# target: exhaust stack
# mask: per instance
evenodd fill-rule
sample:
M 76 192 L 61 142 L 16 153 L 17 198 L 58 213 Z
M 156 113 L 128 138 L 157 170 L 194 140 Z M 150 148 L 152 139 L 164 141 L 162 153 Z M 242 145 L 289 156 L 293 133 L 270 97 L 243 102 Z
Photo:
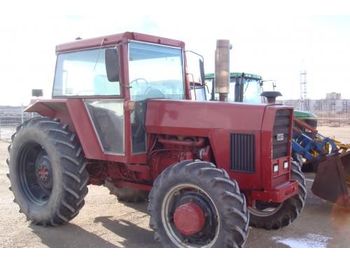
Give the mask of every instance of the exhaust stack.
M 215 55 L 215 88 L 216 88 L 215 92 L 220 94 L 219 95 L 219 100 L 222 101 L 227 101 L 228 99 L 229 88 L 230 78 L 230 49 L 232 48 L 230 44 L 229 40 L 217 40 Z

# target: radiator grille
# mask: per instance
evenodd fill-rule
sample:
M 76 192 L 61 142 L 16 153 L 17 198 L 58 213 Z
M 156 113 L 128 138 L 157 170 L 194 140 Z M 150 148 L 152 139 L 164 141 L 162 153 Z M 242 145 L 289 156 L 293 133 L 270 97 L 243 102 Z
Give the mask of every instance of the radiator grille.
M 292 110 L 282 109 L 277 111 L 274 124 L 273 131 L 273 157 L 274 159 L 286 156 L 290 155 L 289 154 L 288 150 L 290 147 L 289 148 L 290 139 L 289 134 L 289 130 L 291 123 L 290 117 L 291 111 Z
M 255 172 L 255 136 L 251 134 L 246 134 L 232 133 L 231 136 L 231 169 L 235 171 L 246 172 L 250 173 Z

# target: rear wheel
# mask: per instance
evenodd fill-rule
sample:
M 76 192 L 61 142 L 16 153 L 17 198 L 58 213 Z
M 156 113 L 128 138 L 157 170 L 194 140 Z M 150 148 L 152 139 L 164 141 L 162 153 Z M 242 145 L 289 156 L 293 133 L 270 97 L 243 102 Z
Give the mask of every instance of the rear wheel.
M 86 164 L 81 147 L 75 135 L 68 130 L 67 126 L 48 118 L 33 118 L 18 128 L 16 133 L 12 137 L 12 143 L 9 148 L 10 158 L 8 162 L 10 171 L 9 176 L 11 186 L 15 199 L 20 208 L 20 212 L 23 212 L 32 223 L 43 225 L 55 225 L 64 224 L 75 217 L 84 204 L 84 198 L 87 193 L 88 174 L 85 168 Z
M 292 161 L 292 178 L 298 182 L 299 186 L 299 190 L 297 195 L 290 198 L 286 200 L 282 203 L 273 203 L 258 201 L 256 201 L 255 206 L 249 207 L 250 215 L 250 225 L 257 228 L 264 228 L 268 230 L 274 229 L 278 229 L 286 226 L 296 219 L 301 212 L 305 204 L 306 196 L 306 187 L 305 178 L 300 168 L 300 165 L 296 161 Z
M 156 179 L 149 198 L 150 226 L 155 232 L 155 238 L 161 242 L 164 247 L 241 247 L 245 243 L 248 232 L 249 216 L 244 195 L 240 193 L 238 185 L 235 181 L 231 181 L 224 170 L 215 168 L 212 163 L 200 161 L 182 161 L 164 170 L 160 176 Z

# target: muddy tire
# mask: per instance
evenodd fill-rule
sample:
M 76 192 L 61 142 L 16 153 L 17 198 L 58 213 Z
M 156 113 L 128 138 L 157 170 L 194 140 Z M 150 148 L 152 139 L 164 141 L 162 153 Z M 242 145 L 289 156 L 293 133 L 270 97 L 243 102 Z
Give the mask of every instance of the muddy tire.
M 114 186 L 110 181 L 106 181 L 104 185 L 109 189 L 110 193 L 116 196 L 119 202 L 136 203 L 146 202 L 148 199 L 148 192 L 146 191 L 128 188 L 119 188 Z
M 249 213 L 247 209 L 245 197 L 241 194 L 237 183 L 229 179 L 226 171 L 216 168 L 212 163 L 201 161 L 192 161 L 186 160 L 173 165 L 164 170 L 160 176 L 156 179 L 149 197 L 149 205 L 148 210 L 151 216 L 150 221 L 150 226 L 155 232 L 155 239 L 161 242 L 164 247 L 242 247 L 247 239 L 249 220 Z M 191 225 L 187 225 L 189 221 Z
M 54 226 L 66 223 L 75 217 L 84 204 L 84 198 L 88 191 L 87 185 L 89 178 L 86 169 L 86 162 L 80 145 L 76 135 L 69 131 L 67 125 L 63 125 L 57 121 L 47 118 L 39 117 L 31 119 L 18 127 L 16 132 L 12 137 L 12 142 L 9 148 L 9 177 L 11 186 L 10 189 L 13 193 L 15 197 L 14 201 L 19 205 L 20 211 L 26 215 L 27 219 L 38 225 L 49 225 Z
M 254 207 L 249 207 L 250 215 L 250 226 L 258 228 L 263 228 L 268 230 L 277 229 L 287 226 L 297 218 L 301 212 L 305 204 L 307 190 L 306 189 L 306 184 L 304 175 L 301 170 L 300 165 L 296 161 L 292 161 L 292 179 L 296 180 L 299 185 L 299 189 L 298 194 L 286 200 L 282 203 L 278 204 L 261 202 L 257 202 Z
M 308 161 L 304 162 L 301 154 L 293 154 L 293 160 L 296 161 L 301 168 L 301 171 L 304 172 L 316 172 L 318 164 L 318 162 L 314 161 Z

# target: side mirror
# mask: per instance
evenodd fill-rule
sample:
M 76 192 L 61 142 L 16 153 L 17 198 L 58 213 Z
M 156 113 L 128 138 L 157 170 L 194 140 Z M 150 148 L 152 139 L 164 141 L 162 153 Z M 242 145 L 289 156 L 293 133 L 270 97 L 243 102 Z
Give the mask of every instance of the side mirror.
M 202 83 L 202 85 L 205 85 L 205 75 L 204 66 L 204 62 L 201 58 L 199 61 L 200 75 Z
M 190 50 L 186 50 L 187 70 L 187 74 L 191 74 L 194 82 L 203 86 L 205 85 L 205 81 L 204 62 L 204 57 L 201 55 L 195 52 Z
M 274 80 L 272 84 L 273 86 L 273 90 L 275 90 L 276 86 L 276 82 Z
M 119 80 L 119 57 L 118 52 L 116 48 L 110 48 L 105 50 L 105 62 L 106 70 L 108 81 L 113 82 L 118 82 Z

